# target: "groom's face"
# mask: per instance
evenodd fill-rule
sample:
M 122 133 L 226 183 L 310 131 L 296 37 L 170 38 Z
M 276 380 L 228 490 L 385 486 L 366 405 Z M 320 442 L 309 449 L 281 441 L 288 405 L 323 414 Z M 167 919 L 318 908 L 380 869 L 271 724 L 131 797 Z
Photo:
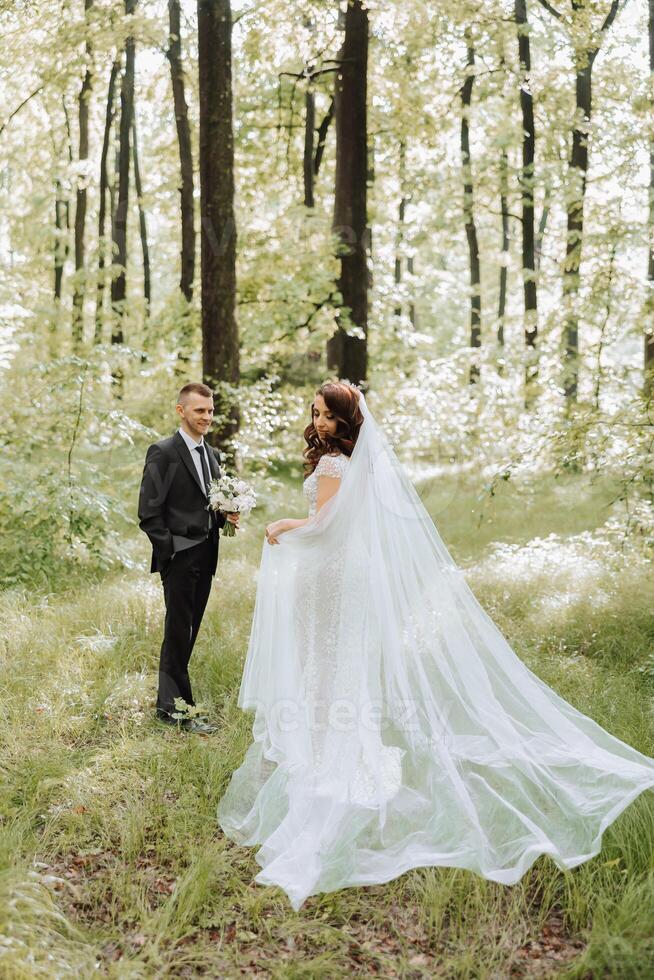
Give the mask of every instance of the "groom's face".
M 186 395 L 183 401 L 176 406 L 176 412 L 180 416 L 182 428 L 189 434 L 193 436 L 199 441 L 200 437 L 206 435 L 213 421 L 214 408 L 213 399 L 193 392 Z

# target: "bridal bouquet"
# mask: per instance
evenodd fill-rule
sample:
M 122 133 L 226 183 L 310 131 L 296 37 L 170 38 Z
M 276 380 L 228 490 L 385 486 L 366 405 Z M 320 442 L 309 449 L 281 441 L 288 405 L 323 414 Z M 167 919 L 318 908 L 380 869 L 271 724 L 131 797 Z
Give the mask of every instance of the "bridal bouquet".
M 243 513 L 247 515 L 256 504 L 256 492 L 244 481 L 224 474 L 221 478 L 212 480 L 209 485 L 209 507 L 215 511 L 221 511 L 227 514 L 232 513 Z M 226 520 L 222 533 L 226 536 L 234 536 L 236 531 L 235 525 Z

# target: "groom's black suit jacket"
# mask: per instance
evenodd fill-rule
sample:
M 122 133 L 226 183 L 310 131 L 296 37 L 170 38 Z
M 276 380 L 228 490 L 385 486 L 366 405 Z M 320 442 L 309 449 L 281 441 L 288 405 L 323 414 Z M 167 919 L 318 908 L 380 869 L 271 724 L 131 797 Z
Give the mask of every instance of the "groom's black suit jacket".
M 208 501 L 188 447 L 177 431 L 173 436 L 160 441 L 148 447 L 140 491 L 138 511 L 140 528 L 147 534 L 153 547 L 151 572 L 161 571 L 174 554 L 173 534 L 196 539 L 200 542 L 209 536 L 214 552 L 212 563 L 212 575 L 216 571 L 219 540 L 218 529 L 224 525 L 227 516 L 217 513 L 213 519 L 207 509 Z M 218 478 L 222 475 L 215 451 L 204 441 L 207 461 L 212 477 Z

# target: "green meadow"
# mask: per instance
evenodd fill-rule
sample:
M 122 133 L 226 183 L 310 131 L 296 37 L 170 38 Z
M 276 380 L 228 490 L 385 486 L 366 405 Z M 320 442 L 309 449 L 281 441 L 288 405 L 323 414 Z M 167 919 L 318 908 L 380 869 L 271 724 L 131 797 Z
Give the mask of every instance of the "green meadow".
M 566 874 L 541 857 L 518 884 L 508 888 L 455 868 L 416 869 L 387 884 L 314 896 L 295 914 L 281 890 L 256 884 L 255 849 L 237 847 L 223 836 L 215 817 L 217 802 L 249 743 L 251 720 L 236 704 L 254 600 L 264 524 L 274 517 L 303 514 L 298 475 L 279 480 L 236 539 L 223 540 L 214 588 L 191 664 L 196 698 L 220 726 L 215 737 L 163 730 L 152 717 L 164 604 L 158 575 L 148 575 L 148 542 L 135 528 L 124 535 L 125 569 L 89 580 L 73 572 L 54 592 L 43 588 L 6 590 L 1 596 L 0 967 L 1 977 L 213 977 L 330 978 L 346 976 L 500 978 L 511 977 L 652 978 L 654 958 L 654 793 L 644 793 L 607 829 L 599 856 Z M 616 535 L 608 521 L 611 481 L 577 476 L 506 485 L 482 506 L 479 485 L 472 478 L 452 475 L 418 485 L 424 500 L 475 594 L 528 665 L 579 709 L 643 752 L 654 756 L 654 582 L 645 552 Z

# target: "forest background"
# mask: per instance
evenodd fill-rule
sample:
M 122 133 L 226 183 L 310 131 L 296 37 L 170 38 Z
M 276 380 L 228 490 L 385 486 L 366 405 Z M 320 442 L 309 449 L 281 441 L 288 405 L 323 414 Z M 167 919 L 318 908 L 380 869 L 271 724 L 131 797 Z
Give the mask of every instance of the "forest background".
M 267 918 L 284 906 L 252 885 L 253 859 L 236 856 L 215 828 L 214 805 L 248 738 L 235 702 L 252 609 L 264 523 L 279 516 L 302 516 L 302 436 L 315 386 L 333 376 L 359 383 L 474 590 L 531 667 L 605 727 L 652 755 L 652 623 L 654 279 L 654 0 L 375 2 L 204 0 L 0 0 L 0 391 L 0 567 L 5 755 L 0 827 L 7 908 L 0 954 L 18 976 L 48 975 L 54 955 L 63 975 L 125 962 L 135 975 L 202 969 L 272 971 L 282 942 L 289 969 L 382 971 L 387 975 L 549 968 L 643 976 L 651 949 L 654 806 L 643 799 L 610 831 L 611 854 L 570 879 L 540 865 L 512 895 L 454 872 L 413 872 L 375 893 L 373 926 L 358 922 L 368 895 L 318 899 L 273 936 Z M 149 730 L 163 605 L 159 587 L 148 574 L 148 543 L 136 526 L 136 502 L 146 447 L 175 429 L 175 392 L 188 380 L 206 380 L 216 392 L 215 443 L 227 467 L 255 484 L 260 504 L 237 539 L 225 542 L 197 666 L 205 703 L 226 722 L 221 751 L 181 746 Z M 157 766 L 170 775 L 168 803 L 142 790 Z M 189 858 L 181 839 L 191 832 L 197 843 Z M 180 751 L 197 767 L 180 774 Z M 334 936 L 346 920 L 348 940 Z

